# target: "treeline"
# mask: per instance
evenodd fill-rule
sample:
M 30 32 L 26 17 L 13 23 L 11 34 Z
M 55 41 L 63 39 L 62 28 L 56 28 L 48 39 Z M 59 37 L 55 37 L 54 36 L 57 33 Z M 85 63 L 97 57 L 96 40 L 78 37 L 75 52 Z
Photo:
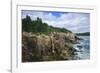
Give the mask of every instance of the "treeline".
M 90 34 L 90 32 L 85 32 L 83 33 L 76 33 L 76 35 L 81 36 L 89 36 Z
M 50 27 L 47 23 L 43 22 L 41 18 L 37 17 L 37 19 L 36 20 L 32 20 L 30 16 L 27 15 L 25 19 L 24 17 L 22 20 L 22 31 L 28 32 L 41 33 L 48 34 L 52 32 L 72 32 L 64 28 L 59 28 L 51 26 Z

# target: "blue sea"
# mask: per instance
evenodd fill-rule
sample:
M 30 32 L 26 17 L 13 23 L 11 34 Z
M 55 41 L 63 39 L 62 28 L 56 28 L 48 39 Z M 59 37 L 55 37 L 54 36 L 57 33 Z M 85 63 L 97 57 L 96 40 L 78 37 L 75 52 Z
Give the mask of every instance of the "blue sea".
M 77 51 L 76 52 L 75 59 L 74 57 L 75 60 L 80 59 L 81 60 L 90 59 L 90 36 L 78 36 L 78 37 L 83 39 L 78 41 L 80 43 L 75 44 L 74 47 Z

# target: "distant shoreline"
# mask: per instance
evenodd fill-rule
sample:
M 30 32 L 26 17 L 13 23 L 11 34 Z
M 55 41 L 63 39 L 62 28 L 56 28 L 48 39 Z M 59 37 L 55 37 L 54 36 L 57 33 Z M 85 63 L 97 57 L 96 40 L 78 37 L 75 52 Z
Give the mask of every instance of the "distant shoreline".
M 90 36 L 90 32 L 85 32 L 83 33 L 76 33 L 77 36 Z

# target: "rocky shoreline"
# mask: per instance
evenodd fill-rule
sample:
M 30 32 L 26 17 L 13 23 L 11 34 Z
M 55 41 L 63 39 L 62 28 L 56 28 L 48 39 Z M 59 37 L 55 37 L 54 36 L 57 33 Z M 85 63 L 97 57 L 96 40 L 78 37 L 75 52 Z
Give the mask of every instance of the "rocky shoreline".
M 66 60 L 73 60 L 75 55 L 75 51 L 76 51 L 73 47 L 74 44 L 77 43 L 80 38 L 77 37 L 74 33 L 70 32 L 65 33 L 61 32 L 52 32 L 52 33 L 48 35 L 44 34 L 28 32 L 22 32 L 22 62 L 32 62 L 47 61 L 51 61 Z

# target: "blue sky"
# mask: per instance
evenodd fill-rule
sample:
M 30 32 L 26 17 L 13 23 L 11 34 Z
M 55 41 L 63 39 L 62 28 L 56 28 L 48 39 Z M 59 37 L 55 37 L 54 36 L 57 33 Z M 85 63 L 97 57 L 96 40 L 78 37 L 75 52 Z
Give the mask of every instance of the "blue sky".
M 77 33 L 85 32 L 89 32 L 90 31 L 89 27 L 90 29 L 90 14 L 89 13 L 85 13 L 73 12 L 56 12 L 42 11 L 27 10 L 22 10 L 22 18 L 25 18 L 27 14 L 28 15 L 30 16 L 32 20 L 36 20 L 37 16 L 38 17 L 42 18 L 43 22 L 45 22 L 49 24 L 47 25 L 51 25 L 55 27 L 64 28 L 68 29 L 76 33 L 79 32 Z

